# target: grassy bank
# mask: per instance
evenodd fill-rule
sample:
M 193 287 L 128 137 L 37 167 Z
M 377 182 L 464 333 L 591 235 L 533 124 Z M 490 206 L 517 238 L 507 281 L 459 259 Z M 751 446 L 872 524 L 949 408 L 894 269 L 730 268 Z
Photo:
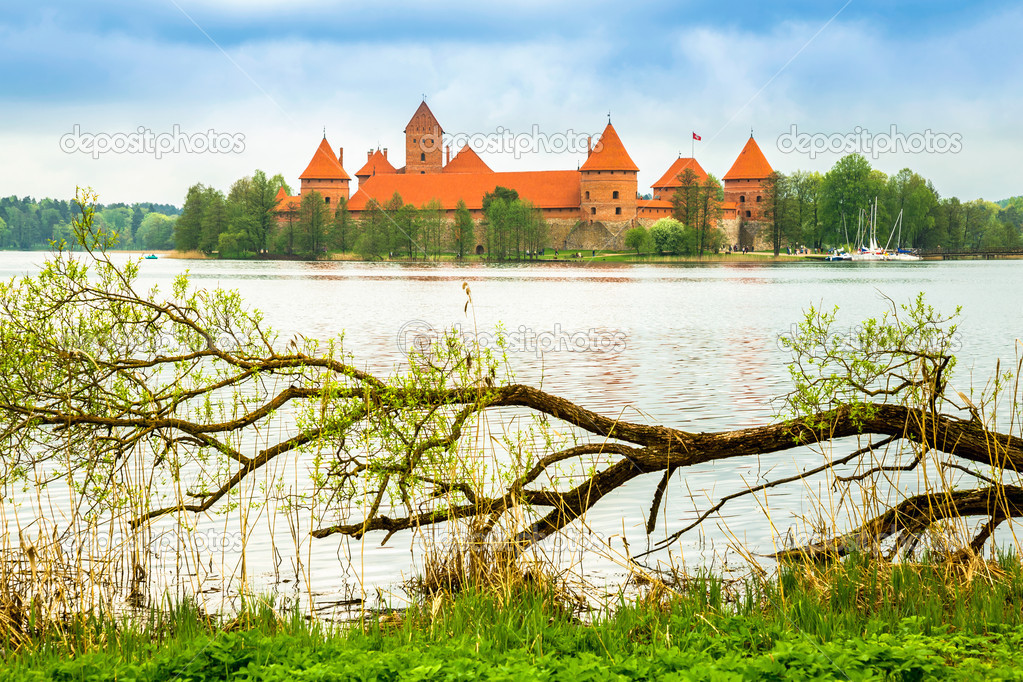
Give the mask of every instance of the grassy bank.
M 253 608 L 227 623 L 216 623 L 194 609 L 184 608 L 132 625 L 90 620 L 26 640 L 0 664 L 0 678 L 12 680 L 152 680 L 513 679 L 631 680 L 636 679 L 982 679 L 1023 677 L 1017 658 L 1023 639 L 1023 573 L 1017 560 L 949 567 L 873 565 L 856 559 L 833 567 L 787 570 L 775 579 L 732 584 L 710 577 L 645 587 L 639 597 L 581 621 L 559 590 L 534 584 L 424 595 L 419 604 L 401 613 L 374 614 L 359 622 L 333 627 L 312 623 L 296 613 L 283 617 L 267 606 Z

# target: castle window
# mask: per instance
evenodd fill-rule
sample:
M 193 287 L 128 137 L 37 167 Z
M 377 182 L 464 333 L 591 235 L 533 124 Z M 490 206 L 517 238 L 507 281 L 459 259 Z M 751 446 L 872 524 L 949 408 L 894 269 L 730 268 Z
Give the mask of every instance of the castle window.
M 330 198 L 329 196 L 324 198 L 326 204 L 329 204 L 330 202 Z
M 613 191 L 613 199 L 618 199 L 619 197 L 619 191 Z
M 426 157 L 425 153 L 421 153 L 421 157 L 420 160 L 422 161 L 426 161 Z
M 621 207 L 616 207 L 615 211 L 616 215 L 621 215 Z
M 762 198 L 759 194 L 756 198 L 756 201 L 759 202 L 763 199 Z
M 739 199 L 740 203 L 744 203 L 745 201 L 745 197 L 744 195 L 740 195 Z
M 596 209 L 595 207 L 591 207 L 591 215 L 594 215 L 596 213 Z
M 746 210 L 745 215 L 747 218 L 751 217 L 751 211 Z
M 589 200 L 590 198 L 590 192 L 586 190 L 585 195 L 586 200 Z

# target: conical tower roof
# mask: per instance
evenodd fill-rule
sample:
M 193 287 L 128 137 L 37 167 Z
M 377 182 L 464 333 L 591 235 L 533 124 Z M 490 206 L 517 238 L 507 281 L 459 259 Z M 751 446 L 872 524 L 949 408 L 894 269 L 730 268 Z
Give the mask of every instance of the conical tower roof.
M 438 121 L 424 100 L 417 109 L 409 121 L 404 132 L 421 118 L 424 126 L 429 129 L 435 127 L 443 131 Z
M 598 144 L 580 168 L 581 171 L 604 171 L 615 170 L 638 171 L 637 167 L 632 160 L 611 123 L 609 122 L 601 135 Z
M 338 158 L 334 156 L 331 146 L 324 137 L 305 170 L 299 177 L 304 180 L 340 179 L 345 180 L 351 180 L 344 170 Z
M 706 181 L 708 175 L 695 158 L 683 157 L 679 157 L 664 174 L 658 181 L 650 186 L 654 188 L 672 188 L 681 186 L 680 176 L 688 169 L 692 169 L 696 176 L 697 182 L 701 184 Z
M 752 135 L 749 139 L 737 158 L 723 179 L 727 180 L 748 179 L 761 179 L 766 178 L 774 171 L 771 167 Z
M 443 168 L 443 172 L 448 173 L 493 173 L 492 169 L 488 166 L 467 143 L 450 162 Z
M 396 173 L 396 170 L 379 148 L 369 157 L 366 164 L 360 170 L 356 172 L 356 177 L 371 177 L 378 174 L 391 174 Z

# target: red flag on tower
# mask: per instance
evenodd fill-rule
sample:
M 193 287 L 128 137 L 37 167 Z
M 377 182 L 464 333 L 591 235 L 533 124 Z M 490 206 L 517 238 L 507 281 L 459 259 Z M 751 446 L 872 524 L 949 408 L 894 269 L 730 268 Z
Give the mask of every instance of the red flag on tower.
M 692 136 L 694 140 L 699 141 L 703 140 L 702 139 L 702 137 L 693 132 Z

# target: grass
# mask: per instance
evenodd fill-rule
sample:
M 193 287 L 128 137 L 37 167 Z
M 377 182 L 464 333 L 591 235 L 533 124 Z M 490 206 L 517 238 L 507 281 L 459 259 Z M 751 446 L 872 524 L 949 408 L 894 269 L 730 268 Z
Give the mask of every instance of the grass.
M 174 680 L 398 679 L 935 679 L 1023 677 L 1016 657 L 1023 642 L 1023 569 L 1015 556 L 973 565 L 890 565 L 855 557 L 829 566 L 789 567 L 773 578 L 730 583 L 709 575 L 644 585 L 639 593 L 583 620 L 557 584 L 536 579 L 488 586 L 462 585 L 457 592 L 433 591 L 402 612 L 373 614 L 361 621 L 339 625 L 318 623 L 265 602 L 251 603 L 229 622 L 219 622 L 187 603 L 137 621 L 89 618 L 25 642 L 0 663 L 0 678 L 12 680 L 66 679 L 71 680 L 150 679 Z

